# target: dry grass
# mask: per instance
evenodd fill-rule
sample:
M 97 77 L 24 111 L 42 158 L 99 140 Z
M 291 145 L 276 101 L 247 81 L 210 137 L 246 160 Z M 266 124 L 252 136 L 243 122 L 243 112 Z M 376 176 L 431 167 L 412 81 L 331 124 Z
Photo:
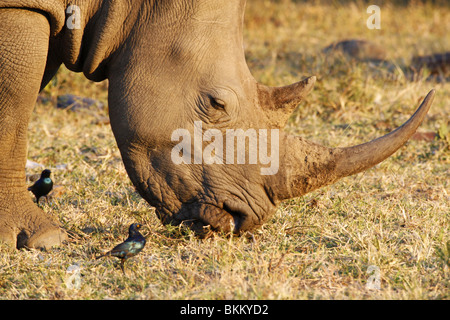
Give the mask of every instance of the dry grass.
M 54 170 L 53 177 L 61 192 L 43 209 L 58 220 L 70 233 L 70 242 L 65 246 L 46 252 L 12 249 L 0 244 L 0 297 L 4 299 L 371 299 L 449 299 L 450 246 L 449 229 L 449 147 L 448 122 L 450 111 L 450 87 L 448 83 L 423 80 L 408 81 L 399 69 L 390 74 L 364 63 L 351 61 L 342 57 L 327 58 L 320 53 L 321 49 L 334 41 L 350 38 L 368 39 L 384 46 L 391 60 L 400 66 L 408 63 L 413 55 L 449 51 L 450 8 L 444 5 L 438 8 L 430 4 L 405 7 L 382 5 L 382 30 L 367 30 L 365 5 L 360 2 L 343 6 L 320 1 L 309 4 L 286 1 L 248 1 L 245 34 L 248 64 L 257 80 L 270 85 L 288 84 L 312 73 L 318 76 L 316 88 L 292 118 L 288 129 L 309 139 L 331 146 L 354 145 L 383 134 L 406 120 L 429 89 L 436 88 L 438 92 L 433 106 L 419 131 L 440 132 L 441 136 L 430 142 L 413 140 L 389 159 L 367 172 L 353 176 L 301 198 L 283 203 L 274 217 L 251 237 L 227 238 L 219 235 L 205 240 L 198 239 L 191 233 L 181 233 L 177 228 L 162 226 L 149 206 L 136 193 L 126 174 L 109 125 L 103 121 L 107 110 L 85 110 L 74 112 L 54 108 L 52 103 L 37 103 L 29 129 L 29 158 L 50 168 L 66 163 L 68 170 Z M 93 260 L 95 255 L 111 247 L 125 237 L 129 224 L 136 221 L 144 223 L 148 244 L 142 253 L 127 262 L 128 275 L 124 278 L 115 260 Z M 44 93 L 54 98 L 60 94 L 69 93 L 92 97 L 106 102 L 107 83 L 95 84 L 63 69 L 58 73 L 57 81 L 47 87 Z M 366 289 L 370 264 L 380 269 L 381 289 Z M 75 263 L 81 267 L 81 287 L 71 289 L 67 268 Z

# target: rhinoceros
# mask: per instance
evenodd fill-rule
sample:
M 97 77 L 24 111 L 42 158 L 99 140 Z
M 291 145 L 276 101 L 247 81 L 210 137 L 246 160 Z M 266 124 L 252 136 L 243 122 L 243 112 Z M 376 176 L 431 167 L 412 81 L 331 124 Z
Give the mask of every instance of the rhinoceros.
M 308 192 L 369 168 L 389 157 L 407 141 L 423 120 L 433 101 L 435 91 L 430 91 L 414 115 L 403 125 L 387 135 L 367 143 L 351 147 L 329 148 L 286 133 L 282 130 L 292 112 L 314 85 L 316 78 L 312 76 L 293 84 L 280 87 L 269 87 L 256 81 L 249 70 L 245 60 L 242 35 L 245 0 L 108 0 L 76 1 L 52 0 L 0 0 L 0 239 L 18 247 L 44 248 L 59 244 L 67 239 L 67 233 L 32 201 L 25 184 L 25 166 L 27 155 L 27 126 L 38 95 L 63 63 L 70 71 L 81 72 L 92 81 L 109 80 L 108 99 L 110 123 L 128 175 L 140 195 L 152 206 L 162 223 L 187 226 L 200 234 L 206 229 L 239 234 L 259 227 L 271 217 L 282 200 L 301 196 Z M 243 159 L 227 145 L 212 142 L 225 141 L 229 132 L 236 133 L 229 141 L 245 140 L 241 146 L 246 152 Z M 184 143 L 190 133 L 195 147 L 189 150 Z M 249 141 L 255 137 L 259 139 L 256 148 Z

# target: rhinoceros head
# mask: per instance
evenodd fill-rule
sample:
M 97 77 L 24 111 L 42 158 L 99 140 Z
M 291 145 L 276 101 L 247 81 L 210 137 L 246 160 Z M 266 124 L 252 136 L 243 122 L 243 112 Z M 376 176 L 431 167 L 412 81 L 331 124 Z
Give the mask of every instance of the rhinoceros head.
M 386 136 L 362 145 L 346 148 L 327 148 L 286 133 L 282 130 L 292 111 L 312 88 L 316 79 L 312 77 L 285 87 L 268 87 L 254 80 L 245 62 L 242 31 L 245 1 L 160 1 L 144 12 L 128 36 L 125 44 L 111 59 L 109 69 L 109 100 L 111 124 L 129 176 L 140 194 L 153 206 L 163 223 L 184 224 L 201 233 L 205 226 L 218 230 L 239 232 L 253 229 L 264 223 L 274 212 L 280 200 L 299 196 L 344 177 L 367 169 L 382 161 L 402 146 L 415 131 L 425 116 L 431 104 L 434 93 L 430 93 L 414 116 L 401 127 Z

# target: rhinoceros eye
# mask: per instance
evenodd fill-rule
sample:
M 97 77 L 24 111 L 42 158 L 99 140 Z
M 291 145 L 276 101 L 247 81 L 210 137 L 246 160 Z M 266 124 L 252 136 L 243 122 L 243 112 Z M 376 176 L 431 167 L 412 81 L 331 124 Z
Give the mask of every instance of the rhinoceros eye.
M 216 109 L 220 109 L 224 110 L 225 108 L 225 102 L 222 100 L 217 98 L 211 97 L 210 98 L 211 106 L 215 108 Z

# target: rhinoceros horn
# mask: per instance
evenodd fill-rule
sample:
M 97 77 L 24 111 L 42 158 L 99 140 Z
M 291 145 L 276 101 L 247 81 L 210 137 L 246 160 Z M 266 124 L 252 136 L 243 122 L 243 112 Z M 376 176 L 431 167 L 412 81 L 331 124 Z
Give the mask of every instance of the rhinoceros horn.
M 329 148 L 308 141 L 299 137 L 282 133 L 280 137 L 280 171 L 275 175 L 267 177 L 268 181 L 266 186 L 275 201 L 298 197 L 322 186 L 330 184 L 343 177 L 361 172 L 379 163 L 391 155 L 402 146 L 414 133 L 425 117 L 434 99 L 435 91 L 431 90 L 427 95 L 420 106 L 411 118 L 395 130 L 384 136 L 366 143 L 350 147 L 340 148 Z M 287 97 L 292 93 L 288 88 Z

